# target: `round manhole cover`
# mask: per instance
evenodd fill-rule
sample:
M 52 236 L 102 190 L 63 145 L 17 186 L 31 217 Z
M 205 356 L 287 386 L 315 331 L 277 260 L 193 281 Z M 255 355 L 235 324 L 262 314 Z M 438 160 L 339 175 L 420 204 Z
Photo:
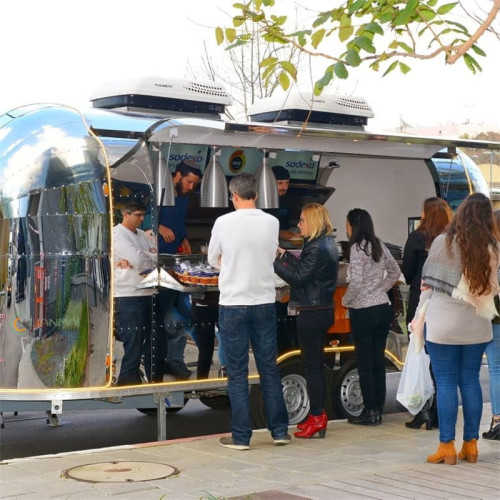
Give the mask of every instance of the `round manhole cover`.
M 82 465 L 63 471 L 64 477 L 79 481 L 96 483 L 99 482 L 137 482 L 163 479 L 179 473 L 178 469 L 167 464 L 150 462 L 132 461 L 115 461 L 111 462 L 106 462 Z

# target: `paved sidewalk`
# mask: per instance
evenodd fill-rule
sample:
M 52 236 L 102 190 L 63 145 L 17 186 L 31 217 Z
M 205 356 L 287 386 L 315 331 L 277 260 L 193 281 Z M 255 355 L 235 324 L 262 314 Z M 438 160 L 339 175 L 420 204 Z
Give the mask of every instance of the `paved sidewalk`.
M 413 430 L 405 428 L 404 423 L 409 418 L 406 412 L 384 416 L 383 425 L 376 427 L 353 426 L 345 421 L 329 421 L 326 439 L 294 440 L 288 446 L 274 447 L 269 433 L 263 430 L 254 431 L 250 451 L 236 451 L 219 447 L 217 435 L 205 437 L 12 460 L 0 462 L 0 498 L 96 500 L 109 498 L 132 499 L 280 500 L 407 499 L 500 499 L 500 441 L 479 440 L 479 459 L 477 464 L 461 462 L 454 466 L 426 464 L 425 457 L 437 449 L 438 431 Z M 491 418 L 490 405 L 485 403 L 481 431 L 487 430 Z M 461 446 L 461 430 L 457 435 L 457 449 Z

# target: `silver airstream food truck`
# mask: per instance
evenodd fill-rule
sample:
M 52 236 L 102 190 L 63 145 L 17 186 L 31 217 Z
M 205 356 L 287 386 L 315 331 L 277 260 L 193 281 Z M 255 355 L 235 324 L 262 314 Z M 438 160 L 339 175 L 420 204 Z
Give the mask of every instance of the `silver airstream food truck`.
M 113 338 L 113 262 L 112 227 L 117 223 L 121 204 L 137 200 L 148 206 L 145 228 L 158 233 L 158 206 L 168 204 L 170 173 L 182 159 L 189 158 L 201 165 L 205 187 L 193 194 L 187 216 L 187 230 L 194 255 L 164 255 L 157 268 L 145 278 L 144 286 L 170 288 L 196 295 L 216 290 L 215 283 L 182 283 L 172 270 L 180 262 L 202 262 L 214 219 L 227 211 L 227 189 L 214 188 L 215 183 L 242 172 L 255 173 L 262 182 L 270 180 L 269 167 L 279 164 L 290 170 L 291 186 L 281 205 L 288 210 L 292 224 L 296 224 L 303 204 L 315 201 L 326 205 L 337 229 L 339 246 L 343 247 L 345 217 L 348 210 L 357 206 L 370 210 L 379 235 L 399 258 L 408 233 L 418 220 L 424 198 L 439 195 L 455 206 L 473 191 L 487 192 L 487 187 L 476 165 L 457 148 L 463 147 L 499 150 L 499 143 L 367 133 L 365 126 L 373 111 L 363 99 L 333 96 L 288 100 L 285 106 L 263 101 L 255 106 L 249 123 L 224 122 L 221 117 L 231 98 L 220 84 L 157 78 L 144 78 L 101 87 L 92 97 L 93 109 L 81 111 L 64 105 L 38 104 L 17 108 L 0 116 L 0 411 L 46 410 L 51 424 L 64 409 L 87 408 L 123 408 L 158 409 L 158 439 L 166 439 L 165 411 L 182 408 L 188 398 L 201 398 L 209 406 L 227 405 L 226 378 L 217 376 L 218 359 L 215 355 L 210 379 L 177 381 L 166 376 L 162 383 L 144 383 L 138 386 L 116 387 L 114 370 L 120 365 L 120 343 Z M 362 405 L 347 312 L 341 305 L 346 263 L 342 262 L 338 289 L 335 296 L 335 322 L 329 332 L 325 370 L 328 381 L 327 411 L 331 419 L 361 412 Z M 285 310 L 279 317 L 279 364 L 291 425 L 306 418 L 309 405 L 295 333 L 295 321 Z M 396 315 L 386 348 L 387 370 L 401 370 L 407 339 L 401 314 Z M 266 425 L 256 370 L 249 377 L 254 425 Z M 277 283 L 277 301 L 286 302 L 287 287 Z M 193 341 L 187 350 L 196 353 Z M 276 204 L 272 190 L 269 203 Z M 204 197 L 220 198 L 207 202 Z

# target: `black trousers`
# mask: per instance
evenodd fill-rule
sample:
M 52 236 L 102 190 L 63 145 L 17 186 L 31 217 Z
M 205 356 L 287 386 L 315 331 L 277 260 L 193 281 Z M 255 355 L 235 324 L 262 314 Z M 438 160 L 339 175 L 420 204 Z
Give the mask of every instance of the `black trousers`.
M 385 360 L 384 353 L 388 334 L 393 315 L 392 308 L 388 303 L 376 306 L 359 309 L 349 308 L 352 335 L 356 352 L 360 386 L 363 398 L 365 410 L 382 410 L 385 402 L 386 392 Z
M 196 339 L 198 350 L 197 379 L 208 379 L 214 351 L 215 337 L 215 327 L 218 321 L 218 298 L 219 294 L 211 294 L 207 293 L 204 300 L 192 299 L 192 314 L 195 325 Z
M 328 309 L 306 310 L 301 311 L 297 317 L 297 330 L 298 338 L 307 386 L 308 395 L 310 400 L 310 413 L 313 415 L 321 415 L 324 408 L 325 392 L 325 378 L 323 369 L 324 359 L 324 348 L 326 343 L 327 331 L 333 322 L 334 318 L 333 307 Z

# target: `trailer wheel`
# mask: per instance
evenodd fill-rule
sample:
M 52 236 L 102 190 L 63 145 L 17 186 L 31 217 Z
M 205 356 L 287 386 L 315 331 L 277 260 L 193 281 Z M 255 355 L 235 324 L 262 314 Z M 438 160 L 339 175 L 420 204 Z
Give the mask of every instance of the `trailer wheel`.
M 210 408 L 216 410 L 222 410 L 230 408 L 230 404 L 229 397 L 220 395 L 221 396 L 207 397 L 200 397 L 200 401 L 205 405 Z
M 336 376 L 332 377 L 327 388 L 327 413 L 338 419 L 346 418 L 350 416 L 359 416 L 363 408 L 363 400 L 359 380 L 356 358 L 351 356 L 343 365 Z
M 137 412 L 138 411 L 143 414 L 149 416 L 155 416 L 156 418 L 157 412 L 157 408 L 137 408 Z M 170 408 L 166 408 L 167 413 L 171 413 L 172 414 L 176 413 L 182 409 L 184 409 L 180 407 Z
M 189 400 L 189 398 L 184 397 L 183 406 L 181 407 L 170 407 L 165 404 L 166 408 L 166 412 L 172 414 L 176 413 L 183 409 Z M 156 416 L 157 414 L 157 409 L 156 407 L 153 407 L 149 408 L 136 408 L 139 412 L 149 416 Z
M 302 364 L 299 358 L 294 358 L 285 361 L 279 365 L 284 397 L 288 413 L 290 426 L 304 421 L 308 414 L 310 409 L 310 402 L 307 392 L 306 381 L 303 374 Z M 250 411 L 253 424 L 255 428 L 262 428 L 266 427 L 266 419 L 261 389 L 260 384 L 253 384 L 250 390 Z

